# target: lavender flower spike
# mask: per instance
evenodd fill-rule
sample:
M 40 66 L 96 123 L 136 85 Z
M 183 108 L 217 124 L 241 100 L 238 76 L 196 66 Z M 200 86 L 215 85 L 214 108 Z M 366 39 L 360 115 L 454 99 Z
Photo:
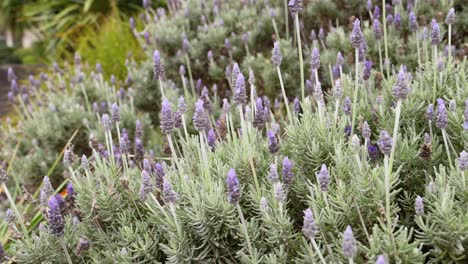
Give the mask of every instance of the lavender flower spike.
M 319 69 L 320 67 L 320 54 L 317 48 L 314 48 L 311 54 L 311 60 L 310 64 L 312 69 L 315 70 Z
M 247 98 L 245 86 L 245 79 L 243 74 L 241 73 L 239 73 L 237 77 L 236 84 L 236 88 L 234 92 L 234 100 L 237 105 L 245 105 L 247 100 Z
M 381 40 L 382 38 L 382 32 L 380 23 L 378 19 L 374 19 L 373 22 L 373 28 L 374 38 L 377 40 Z
M 108 114 L 103 114 L 102 118 L 101 119 L 102 124 L 104 129 L 104 131 L 108 132 L 111 131 L 112 127 L 112 122 Z
M 199 99 L 196 103 L 195 112 L 193 116 L 193 122 L 196 129 L 200 132 L 204 131 L 208 124 L 208 118 L 205 112 L 203 105 L 203 100 Z
M 440 98 L 436 100 L 438 104 L 436 116 L 436 127 L 440 129 L 446 129 L 448 126 L 448 117 L 447 110 L 445 106 L 445 103 L 443 99 Z
M 467 171 L 468 169 L 468 151 L 467 153 L 464 149 L 460 154 L 460 156 L 458 160 L 458 164 L 461 171 Z
M 49 231 L 53 236 L 57 237 L 61 237 L 65 234 L 64 233 L 65 224 L 61 214 L 59 204 L 56 197 L 52 196 L 48 201 L 49 210 L 47 212 L 47 217 L 49 224 Z
M 151 183 L 151 178 L 149 174 L 145 171 L 144 172 L 143 170 L 141 174 L 142 180 L 139 193 L 139 198 L 141 201 L 145 201 L 147 199 L 147 195 L 151 193 L 153 189 L 153 187 Z
M 419 26 L 417 20 L 417 18 L 414 12 L 412 10 L 409 15 L 409 25 L 410 29 L 412 32 L 416 32 L 417 31 Z
M 368 140 L 366 141 L 370 141 L 371 131 L 371 130 L 367 122 L 368 121 L 364 121 L 362 127 L 362 137 L 366 139 Z
M 303 224 L 302 231 L 305 236 L 310 239 L 314 239 L 316 235 L 317 235 L 319 231 L 317 226 L 311 209 L 310 208 L 306 208 L 308 209 L 304 210 L 304 220 Z
M 392 138 L 387 131 L 383 130 L 380 134 L 380 138 L 377 144 L 381 152 L 385 155 L 390 155 L 393 144 L 393 140 Z
M 320 187 L 321 190 L 325 192 L 327 191 L 330 183 L 330 177 L 329 172 L 326 165 L 324 164 L 322 164 L 321 169 L 317 176 L 319 181 Z
M 455 12 L 454 8 L 451 8 L 448 13 L 446 17 L 445 23 L 449 25 L 454 24 L 455 22 Z
M 364 40 L 364 38 L 363 34 L 361 30 L 360 24 L 360 20 L 357 18 L 356 18 L 353 24 L 353 28 L 352 32 L 350 36 L 350 40 L 352 45 L 355 49 L 359 49 L 361 47 Z
M 409 92 L 409 87 L 407 81 L 406 74 L 404 70 L 403 66 L 402 66 L 397 76 L 397 80 L 396 84 L 393 88 L 393 93 L 394 97 L 398 100 L 402 100 L 406 99 Z
M 424 199 L 418 195 L 415 200 L 415 204 L 414 206 L 416 215 L 423 215 L 424 213 Z
M 175 203 L 177 200 L 177 193 L 173 190 L 171 185 L 169 181 L 168 180 L 164 178 L 163 183 L 163 198 L 164 203 L 168 204 L 171 203 Z
M 276 200 L 280 203 L 284 203 L 286 200 L 286 195 L 283 188 L 283 184 L 279 181 L 274 184 L 274 196 Z
M 343 254 L 348 258 L 354 258 L 357 252 L 357 247 L 356 242 L 352 229 L 350 225 L 348 225 L 344 233 L 343 234 L 343 245 L 342 243 Z
M 372 61 L 365 61 L 364 65 L 363 74 L 363 79 L 367 81 L 368 80 L 370 79 L 372 69 L 372 65 L 373 65 Z
M 302 11 L 303 5 L 303 0 L 290 0 L 288 4 L 289 10 L 293 17 L 296 13 L 297 13 Z
M 228 201 L 232 204 L 236 204 L 239 202 L 241 194 L 240 191 L 240 184 L 235 171 L 232 167 L 228 172 L 226 181 L 228 194 Z
M 275 163 L 271 163 L 273 164 L 270 164 L 270 168 L 268 176 L 268 180 L 269 179 L 271 183 L 275 183 L 279 181 L 279 175 L 278 177 L 277 167 Z
M 120 122 L 121 119 L 120 112 L 118 105 L 115 103 L 114 102 L 111 108 L 111 112 L 112 120 L 115 124 L 116 123 Z
M 267 130 L 268 145 L 270 153 L 274 154 L 275 153 L 279 150 L 278 142 L 275 134 L 270 130 L 268 132 Z
M 282 57 L 280 49 L 280 44 L 277 40 L 274 44 L 274 48 L 273 48 L 271 60 L 272 64 L 276 67 L 280 67 L 282 61 Z
M 426 114 L 426 118 L 430 123 L 433 120 L 434 116 L 434 106 L 433 104 L 429 104 L 428 108 L 427 106 Z
M 432 45 L 438 45 L 440 42 L 440 29 L 438 24 L 434 18 L 431 22 L 431 41 Z
M 284 184 L 289 187 L 292 183 L 294 179 L 294 175 L 292 171 L 292 164 L 288 157 L 285 157 L 283 161 L 282 175 Z
M 158 50 L 155 50 L 153 54 L 153 69 L 154 77 L 156 80 L 160 78 L 164 78 L 165 73 L 164 66 L 161 60 L 160 54 Z
M 41 206 L 46 207 L 47 207 L 47 204 L 50 196 L 51 198 L 52 194 L 53 196 L 54 190 L 50 181 L 49 177 L 45 176 L 44 175 L 43 184 L 41 188 L 40 195 L 40 197 L 39 198 Z
M 377 258 L 376 262 L 374 263 L 377 264 L 387 264 L 387 263 L 384 256 L 383 255 L 379 255 Z
M 174 128 L 174 119 L 170 103 L 167 99 L 164 99 L 162 103 L 160 127 L 163 134 L 171 134 Z

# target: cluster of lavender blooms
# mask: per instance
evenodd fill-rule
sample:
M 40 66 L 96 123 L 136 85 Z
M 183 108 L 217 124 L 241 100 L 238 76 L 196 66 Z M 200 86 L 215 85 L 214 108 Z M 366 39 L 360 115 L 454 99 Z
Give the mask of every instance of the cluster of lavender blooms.
M 149 29 L 142 35 L 149 59 L 141 68 L 129 64 L 129 83 L 134 82 L 139 95 L 150 97 L 140 85 L 150 82 L 158 115 L 152 130 L 142 107 L 134 109 L 133 92 L 117 89 L 115 81 L 107 83 L 99 75 L 89 78 L 79 57 L 75 57 L 75 70 L 81 78 L 66 94 L 78 94 L 80 110 L 89 114 L 84 124 L 89 142 L 88 153 L 68 145 L 63 154 L 64 174 L 68 181 L 65 200 L 52 186 L 59 186 L 44 176 L 38 199 L 38 213 L 43 220 L 39 227 L 12 239 L 8 253 L 19 262 L 50 262 L 68 259 L 78 263 L 129 262 L 133 261 L 178 263 L 193 262 L 265 262 L 332 263 L 347 262 L 391 263 L 396 262 L 457 261 L 466 257 L 458 245 L 464 242 L 464 213 L 468 156 L 466 150 L 468 104 L 465 109 L 453 94 L 467 97 L 462 77 L 453 83 L 448 76 L 463 68 L 463 63 L 443 57 L 445 67 L 439 72 L 398 65 L 400 71 L 394 75 L 376 71 L 377 63 L 370 60 L 371 43 L 360 19 L 354 21 L 349 40 L 357 54 L 327 50 L 324 29 L 319 30 L 318 39 L 309 43 L 311 76 L 306 83 L 311 92 L 306 98 L 278 96 L 272 105 L 268 96 L 261 96 L 264 72 L 257 68 L 236 60 L 239 53 L 235 38 L 222 40 L 228 68 L 222 82 L 213 82 L 197 70 L 196 44 L 192 31 L 174 41 L 182 45 L 178 63 L 171 62 L 173 54 L 164 49 L 152 50 L 152 38 L 158 45 L 168 37 L 158 34 L 158 25 L 175 21 L 180 12 L 191 25 L 192 9 L 197 15 L 198 33 L 207 35 L 212 27 L 223 28 L 220 21 L 222 11 L 237 8 L 259 12 L 259 7 L 281 9 L 273 5 L 252 1 L 207 3 L 170 1 L 170 14 L 152 10 L 145 0 L 145 19 Z M 291 79 L 281 77 L 291 74 L 285 61 L 298 53 L 286 52 L 294 46 L 282 33 L 268 50 L 268 66 L 282 85 Z M 390 31 L 402 28 L 405 14 L 399 1 L 394 1 L 386 18 Z M 289 1 L 289 13 L 306 18 L 308 7 L 303 1 Z M 10 210 L 9 229 L 16 231 L 24 222 L 23 215 L 12 215 Z M 244 33 L 242 37 L 243 50 L 257 35 Z M 372 25 L 380 24 L 380 12 L 374 8 Z M 217 62 L 219 55 L 213 47 L 207 58 Z M 432 27 L 438 46 L 442 40 L 435 23 Z M 7 181 L 7 164 L 0 172 L 2 183 Z M 448 242 L 435 239 L 436 235 L 452 238 Z M 24 112 L 24 122 L 35 119 L 28 116 L 31 112 Z M 100 88 L 96 96 L 88 86 Z M 330 76 L 319 71 L 330 67 Z M 325 60 L 332 53 L 336 61 Z M 359 72 L 347 72 L 356 65 Z M 211 84 L 224 90 L 206 88 Z M 380 32 L 375 38 L 384 42 Z M 139 36 L 133 21 L 132 30 Z M 353 97 L 354 80 L 357 96 Z M 53 76 L 60 81 L 62 73 Z M 179 76 L 180 83 L 170 79 Z M 350 119 L 357 115 L 356 124 Z M 370 12 L 373 3 L 366 5 Z

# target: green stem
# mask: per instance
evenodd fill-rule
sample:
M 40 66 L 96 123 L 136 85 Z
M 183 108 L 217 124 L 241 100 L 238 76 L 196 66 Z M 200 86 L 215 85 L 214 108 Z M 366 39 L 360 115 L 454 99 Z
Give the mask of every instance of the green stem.
M 355 49 L 355 81 L 353 98 L 352 105 L 352 115 L 351 130 L 351 134 L 349 135 L 353 135 L 354 131 L 355 120 L 357 112 L 357 105 L 358 85 L 358 76 L 359 64 L 358 49 Z
M 378 44 L 379 60 L 380 68 L 380 72 L 383 74 L 384 73 L 383 68 L 382 54 L 381 47 L 381 42 L 379 39 Z
M 401 99 L 398 99 L 397 102 L 396 110 L 394 127 L 393 136 L 393 143 L 391 151 L 389 167 L 390 171 L 392 171 L 394 158 L 396 146 L 397 145 L 398 133 L 400 117 L 401 113 L 402 101 Z
M 442 133 L 445 147 L 446 149 L 447 157 L 449 162 L 449 166 L 452 166 L 452 161 L 449 148 L 447 140 L 447 134 L 445 129 L 442 129 Z
M 64 251 L 65 256 L 66 256 L 67 261 L 69 264 L 73 264 L 73 263 L 69 254 L 64 240 L 63 237 L 60 237 L 60 244 L 61 244 Z
M 297 41 L 299 56 L 299 60 L 301 83 L 301 90 L 302 100 L 306 99 L 305 98 L 305 94 L 304 75 L 304 69 L 302 53 L 302 46 L 301 42 L 300 31 L 299 18 L 298 13 L 295 13 L 295 25 L 296 29 Z
M 289 30 L 288 13 L 288 0 L 284 0 L 283 3 L 284 1 L 284 12 L 285 20 L 286 34 L 286 38 L 288 41 L 289 37 Z
M 19 222 L 24 235 L 29 240 L 28 230 L 27 229 L 24 223 L 24 221 L 21 215 L 18 210 L 14 201 L 5 183 L 2 183 L 2 188 L 4 191 L 10 204 L 10 205 L 14 212 Z
M 289 101 L 286 95 L 286 94 L 282 77 L 281 71 L 279 67 L 277 67 L 277 71 L 280 82 L 280 84 L 284 101 L 284 102 L 286 109 L 289 122 L 292 122 L 292 116 L 289 107 Z
M 450 63 L 451 59 L 451 49 L 452 51 L 451 46 L 451 24 L 449 24 L 448 27 L 448 60 Z
M 320 261 L 324 264 L 328 264 L 327 263 L 324 258 L 317 244 L 316 243 L 315 239 L 312 238 L 311 241 L 312 244 L 314 249 L 319 257 Z
M 164 91 L 163 83 L 161 77 L 159 77 L 158 80 L 160 89 L 161 97 L 162 98 L 166 98 Z
M 385 58 L 388 63 L 389 61 L 388 52 L 387 34 L 387 30 L 386 11 L 386 5 L 385 0 L 382 0 L 383 21 L 384 36 L 384 40 Z M 389 63 L 386 66 L 387 77 L 388 75 L 389 77 Z
M 274 18 L 272 20 L 273 27 L 275 32 L 276 38 L 276 39 L 280 39 L 280 36 L 278 31 L 276 22 Z
M 417 49 L 418 63 L 418 67 L 421 68 L 421 55 L 419 45 L 420 47 L 419 40 L 419 35 L 417 31 L 416 32 L 416 39 Z
M 191 68 L 190 61 L 188 53 L 186 53 L 185 56 L 187 67 L 188 72 L 189 76 L 189 80 L 191 89 L 194 96 L 196 95 L 192 74 Z
M 248 250 L 251 256 L 253 256 L 253 252 L 250 240 L 247 229 L 246 222 L 239 204 L 237 203 L 236 202 L 236 207 L 239 214 L 245 238 L 245 239 L 247 243 Z

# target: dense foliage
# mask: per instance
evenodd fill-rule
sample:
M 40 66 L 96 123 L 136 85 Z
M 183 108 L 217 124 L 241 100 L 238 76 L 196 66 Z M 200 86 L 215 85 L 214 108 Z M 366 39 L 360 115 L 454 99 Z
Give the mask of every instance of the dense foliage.
M 435 4 L 445 13 L 424 28 L 422 16 L 434 17 L 436 11 L 426 3 L 404 5 L 396 0 L 386 11 L 396 18 L 391 23 L 371 6 L 353 1 L 279 1 L 216 1 L 208 3 L 197 1 L 170 1 L 168 10 L 146 8 L 141 21 L 131 20 L 129 28 L 149 58 L 138 65 L 130 56 L 126 61 L 128 76 L 122 81 L 104 78 L 102 66 L 90 67 L 76 53 L 73 65 L 55 65 L 53 72 L 32 78 L 22 87 L 12 71 L 10 98 L 22 116 L 18 124 L 6 123 L 2 132 L 2 157 L 11 161 L 0 170 L 0 180 L 10 202 L 4 229 L 9 238 L 0 254 L 17 263 L 195 263 L 427 263 L 462 263 L 467 260 L 468 136 L 468 64 L 460 49 L 443 49 L 448 44 L 460 45 L 460 39 L 446 38 L 464 25 L 445 0 Z M 37 183 L 42 178 L 41 188 L 32 196 L 23 190 L 16 203 L 8 191 L 17 186 Z M 341 11 L 336 8 L 340 3 L 350 8 Z M 318 37 L 308 38 L 314 28 Z M 356 15 L 347 27 L 350 14 Z

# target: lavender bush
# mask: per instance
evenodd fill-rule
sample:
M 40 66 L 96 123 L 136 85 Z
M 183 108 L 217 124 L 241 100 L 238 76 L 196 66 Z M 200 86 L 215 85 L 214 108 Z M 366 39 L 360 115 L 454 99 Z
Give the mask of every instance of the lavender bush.
M 31 131 L 45 130 L 48 120 L 56 120 L 56 134 L 68 119 L 63 111 L 54 111 L 43 102 L 55 102 L 62 109 L 76 109 L 85 128 L 85 152 L 67 145 L 61 162 L 68 185 L 61 195 L 59 185 L 44 178 L 38 204 L 32 198 L 17 204 L 8 192 L 8 183 L 21 176 L 21 164 L 6 165 L 0 172 L 2 187 L 8 194 L 11 209 L 5 226 L 12 234 L 1 257 L 20 263 L 66 262 L 71 263 L 212 263 L 461 263 L 466 261 L 467 229 L 466 214 L 468 155 L 466 60 L 455 53 L 444 55 L 445 25 L 439 22 L 440 42 L 432 45 L 420 22 L 417 27 L 407 19 L 412 15 L 433 14 L 424 3 L 407 7 L 398 1 L 388 7 L 374 1 L 350 2 L 357 7 L 353 27 L 318 25 L 317 34 L 309 34 L 308 27 L 285 28 L 284 11 L 294 13 L 288 21 L 307 23 L 318 10 L 329 10 L 331 18 L 344 19 L 333 7 L 342 1 L 291 1 L 285 4 L 294 10 L 284 10 L 283 4 L 255 1 L 218 1 L 208 3 L 196 1 L 170 1 L 169 10 L 144 10 L 145 28 L 131 28 L 148 55 L 148 60 L 140 65 L 128 62 L 128 77 L 124 85 L 133 89 L 123 90 L 111 80 L 107 82 L 95 74 L 84 74 L 77 70 L 79 79 L 64 92 L 42 92 L 46 100 L 12 89 L 22 116 L 22 124 L 29 124 Z M 307 78 L 302 84 L 307 92 L 302 99 L 298 54 L 302 54 Z M 9 124 L 7 135 L 14 141 L 22 130 Z M 57 73 L 49 86 L 52 91 L 65 75 Z M 374 29 L 377 19 L 385 32 L 376 39 Z M 36 135 L 39 140 L 55 135 L 44 132 Z M 36 118 L 41 112 L 47 120 L 41 122 Z M 449 11 L 451 7 L 440 3 L 441 10 Z M 77 56 L 74 68 L 82 69 Z M 386 9 L 388 17 L 374 10 Z M 31 206 L 36 216 L 30 222 Z

